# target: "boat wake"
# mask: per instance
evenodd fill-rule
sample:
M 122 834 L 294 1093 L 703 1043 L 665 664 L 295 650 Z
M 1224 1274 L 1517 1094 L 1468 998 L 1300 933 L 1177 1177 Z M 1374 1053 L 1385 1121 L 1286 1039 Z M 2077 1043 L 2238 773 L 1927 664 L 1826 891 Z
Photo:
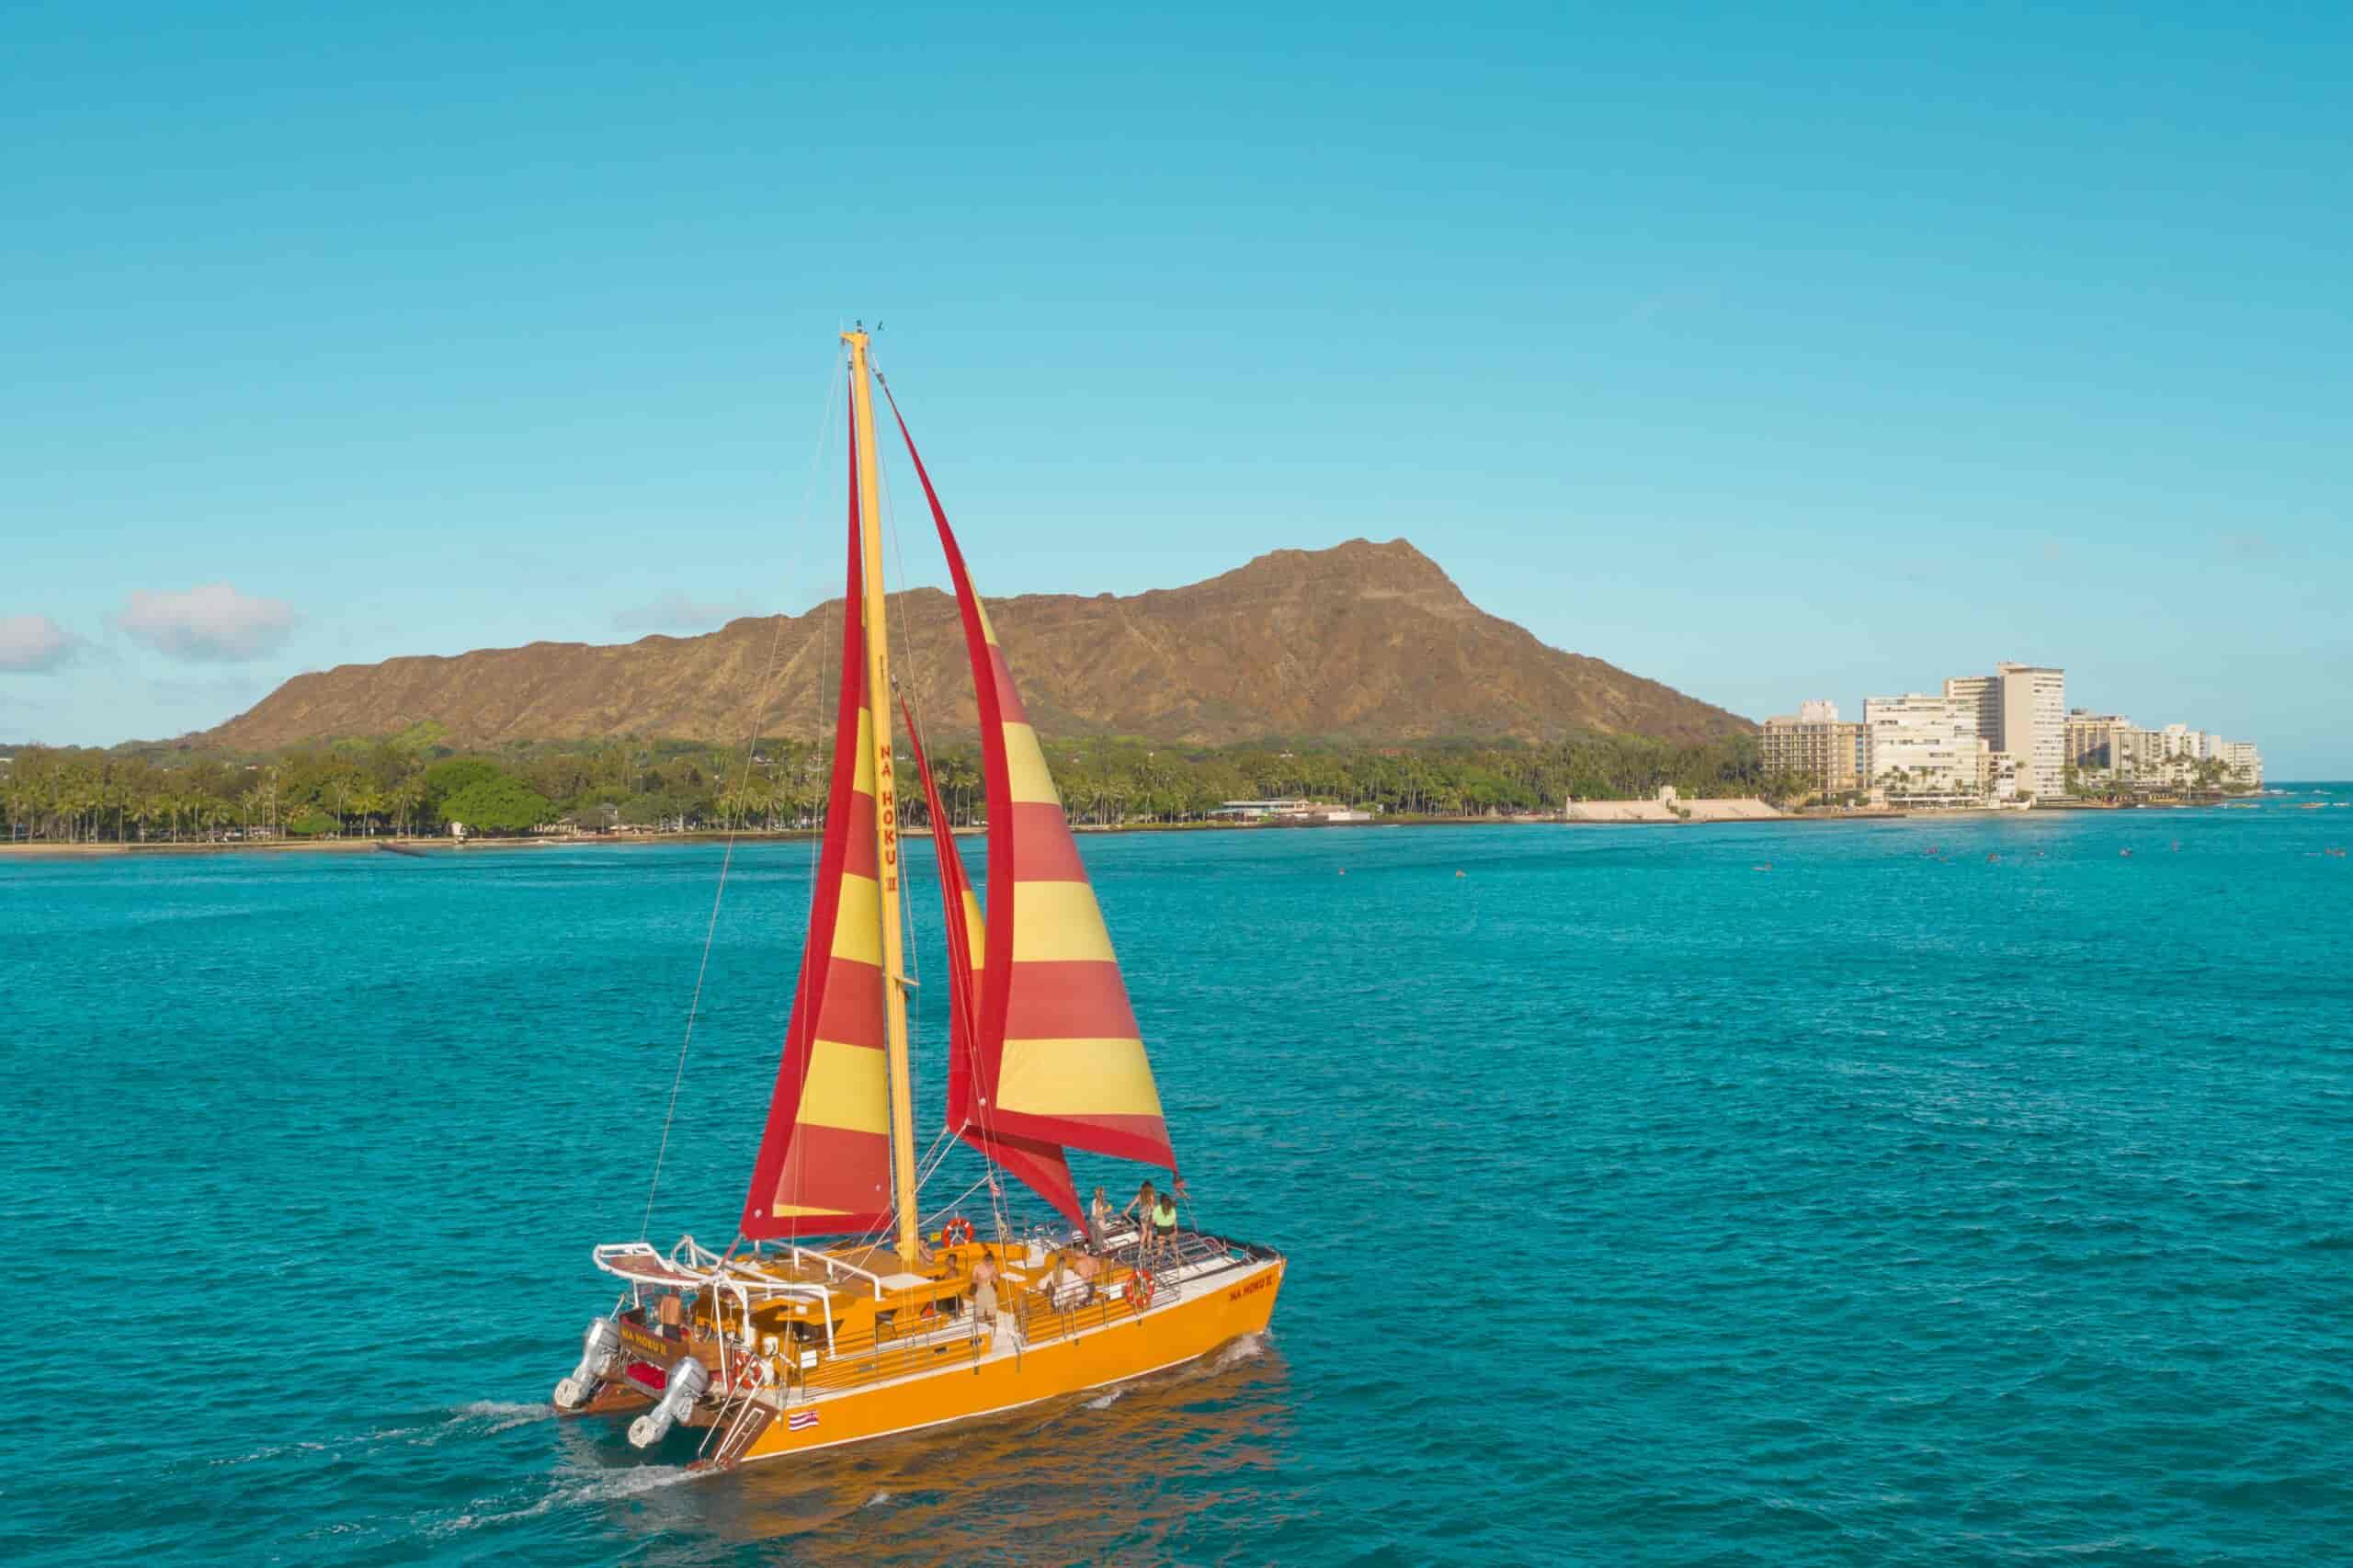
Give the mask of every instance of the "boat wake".
M 649 1466 L 571 1480 L 561 1480 L 540 1497 L 524 1507 L 498 1512 L 463 1514 L 432 1527 L 431 1534 L 445 1535 L 529 1520 L 566 1507 L 623 1501 L 695 1479 L 699 1472 L 681 1466 Z
M 327 1454 L 341 1459 L 395 1443 L 430 1447 L 453 1435 L 492 1436 L 556 1415 L 551 1404 L 484 1400 L 452 1407 L 438 1420 L 392 1426 L 335 1437 L 325 1441 L 296 1441 L 265 1445 L 239 1454 L 207 1461 L 213 1467 L 238 1466 L 272 1461 L 307 1454 Z
M 1118 1388 L 1114 1388 L 1096 1397 L 1083 1401 L 1084 1407 L 1092 1410 L 1100 1410 L 1107 1409 L 1120 1399 L 1125 1390 Z
M 443 1427 L 443 1431 L 480 1424 L 483 1435 L 493 1435 L 538 1421 L 553 1418 L 557 1413 L 551 1403 L 486 1401 L 472 1402 L 459 1407 Z

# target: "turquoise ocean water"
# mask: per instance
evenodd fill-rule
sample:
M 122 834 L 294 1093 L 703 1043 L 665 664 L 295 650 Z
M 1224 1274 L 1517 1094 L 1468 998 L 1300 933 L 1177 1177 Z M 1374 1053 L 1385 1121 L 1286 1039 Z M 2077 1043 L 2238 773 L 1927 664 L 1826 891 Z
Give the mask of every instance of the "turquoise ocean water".
M 2344 1561 L 2353 1551 L 2353 884 L 2351 788 L 2251 810 L 1670 829 L 1485 827 L 1092 837 L 1085 845 L 1151 1040 L 1177 1146 L 1207 1224 L 1291 1252 L 1275 1332 L 1182 1373 L 997 1420 L 708 1479 L 629 1449 L 617 1424 L 555 1421 L 544 1401 L 608 1295 L 587 1250 L 636 1234 L 722 854 L 715 846 L 0 864 L 0 982 L 6 996 L 0 1162 L 15 1367 L 0 1517 L 8 1562 L 654 1563 L 918 1561 L 2252 1563 Z M 727 1241 L 763 1113 L 808 883 L 806 845 L 736 851 L 653 1233 Z M 921 1009 L 926 1118 L 938 1115 L 938 1001 Z

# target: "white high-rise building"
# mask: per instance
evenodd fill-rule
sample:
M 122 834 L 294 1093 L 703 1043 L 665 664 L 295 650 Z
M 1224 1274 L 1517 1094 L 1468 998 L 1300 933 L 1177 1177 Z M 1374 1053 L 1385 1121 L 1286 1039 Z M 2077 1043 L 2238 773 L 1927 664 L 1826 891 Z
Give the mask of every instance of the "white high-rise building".
M 1972 715 L 1975 730 L 1990 750 L 2007 754 L 2016 759 L 2018 793 L 2022 795 L 2056 798 L 2063 792 L 2066 756 L 2067 722 L 2063 669 L 2002 661 L 1993 676 L 1949 677 L 1944 683 L 1944 697 L 1965 706 Z
M 2162 731 L 2164 753 L 2166 757 L 2192 760 L 2205 760 L 2211 754 L 2210 747 L 2216 738 L 2180 723 L 2165 725 Z
M 1805 699 L 1801 701 L 1796 717 L 1798 722 L 1803 723 L 1834 723 L 1838 722 L 1838 706 L 1833 699 Z
M 1984 754 L 1990 750 L 1980 734 L 1975 703 L 1971 698 L 1917 694 L 1864 699 L 1864 720 L 1874 787 L 1892 799 L 1957 801 L 1980 797 L 1986 773 Z

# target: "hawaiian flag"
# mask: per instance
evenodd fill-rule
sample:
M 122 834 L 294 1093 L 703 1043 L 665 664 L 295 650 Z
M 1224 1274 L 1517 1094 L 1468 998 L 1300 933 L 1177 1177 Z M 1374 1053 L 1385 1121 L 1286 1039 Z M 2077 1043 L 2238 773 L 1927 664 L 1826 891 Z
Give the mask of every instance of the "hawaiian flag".
M 787 1424 L 789 1432 L 797 1432 L 816 1427 L 819 1422 L 819 1412 L 812 1408 L 788 1413 Z

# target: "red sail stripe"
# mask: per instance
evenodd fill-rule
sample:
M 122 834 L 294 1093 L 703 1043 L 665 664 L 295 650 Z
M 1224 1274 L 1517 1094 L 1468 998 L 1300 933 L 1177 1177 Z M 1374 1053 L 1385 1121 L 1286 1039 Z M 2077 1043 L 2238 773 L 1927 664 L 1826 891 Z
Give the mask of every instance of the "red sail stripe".
M 742 1233 L 752 1239 L 790 1238 L 862 1232 L 879 1228 L 890 1220 L 888 1139 L 847 1130 L 801 1125 L 798 1112 L 821 1021 L 863 1017 L 866 998 L 848 994 L 871 985 L 873 1007 L 881 1007 L 880 967 L 841 964 L 831 959 L 843 877 L 852 861 L 857 802 L 865 801 L 865 858 L 870 869 L 874 859 L 872 802 L 855 790 L 859 714 L 865 704 L 864 651 L 859 613 L 862 582 L 856 477 L 855 404 L 852 401 L 847 568 L 835 753 L 826 821 L 796 994 L 741 1223 Z M 777 1213 L 795 1208 L 835 1210 L 833 1214 L 807 1216 Z
M 847 812 L 847 846 L 843 867 L 844 873 L 879 881 L 876 838 L 876 806 L 872 795 L 853 790 Z M 851 744 L 856 744 L 857 736 L 853 733 Z
M 841 1044 L 882 1049 L 887 1045 L 887 1024 L 881 967 L 855 959 L 835 956 L 829 960 L 824 1005 L 814 1037 Z
M 835 1233 L 870 1229 L 871 1216 L 888 1214 L 891 1204 L 888 1136 L 882 1134 L 806 1123 L 795 1129 L 794 1165 L 805 1165 L 793 1193 L 779 1200 L 784 1206 L 836 1210 L 847 1220 L 823 1216 L 789 1217 L 781 1223 L 802 1227 L 801 1233 Z
M 1082 1117 L 1024 1115 L 1017 1119 L 997 1112 L 998 1120 L 1018 1120 L 1024 1130 L 1022 1134 L 1115 1157 L 1174 1168 L 1165 1119 L 1156 1116 L 1091 1113 Z
M 1118 965 L 1098 960 L 1025 960 L 1016 966 L 1021 972 L 1007 1011 L 1006 1037 L 1018 1040 L 1100 1039 L 1141 1039 L 1141 1034 Z
M 1015 802 L 1009 808 L 1015 820 L 1013 875 L 1020 881 L 1088 881 L 1074 836 L 1062 829 L 1065 821 L 1062 809 L 1049 802 Z
M 996 692 L 1000 722 L 1028 724 L 1026 709 L 1014 681 L 1005 652 L 999 644 L 988 647 L 989 666 Z

